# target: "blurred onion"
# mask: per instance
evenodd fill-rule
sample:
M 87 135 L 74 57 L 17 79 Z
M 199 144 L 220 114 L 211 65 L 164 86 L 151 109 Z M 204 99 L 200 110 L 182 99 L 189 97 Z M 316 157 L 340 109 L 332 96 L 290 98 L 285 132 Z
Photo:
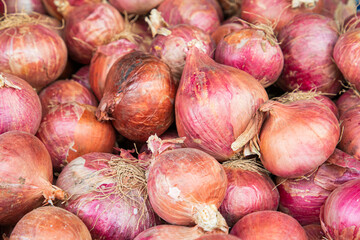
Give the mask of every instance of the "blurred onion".
M 7 7 L 7 13 L 19 13 L 21 12 L 30 14 L 31 13 L 35 12 L 39 13 L 44 14 L 46 13 L 45 9 L 42 3 L 42 0 L 5 0 L 5 3 Z M 0 5 L 2 4 L 4 3 L 0 3 Z M 0 14 L 2 13 L 1 11 Z
M 355 90 L 355 91 L 352 89 L 350 89 L 345 92 L 337 99 L 336 104 L 337 107 L 339 111 L 339 115 L 341 116 L 349 109 L 356 105 L 360 104 L 360 97 L 359 93 Z
M 131 13 L 138 14 L 145 14 L 155 7 L 160 4 L 163 0 L 109 0 L 110 4 L 111 4 L 121 12 L 126 12 L 129 14 L 133 14 Z

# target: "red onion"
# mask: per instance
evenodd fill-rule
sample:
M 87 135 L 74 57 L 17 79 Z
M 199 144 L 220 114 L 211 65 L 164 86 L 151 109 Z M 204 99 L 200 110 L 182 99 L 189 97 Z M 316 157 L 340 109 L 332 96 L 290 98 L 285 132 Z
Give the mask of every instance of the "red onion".
M 39 90 L 56 79 L 64 70 L 67 60 L 67 50 L 64 41 L 56 32 L 45 26 L 43 22 L 37 24 L 39 20 L 26 15 L 7 15 L 5 19 L 0 22 L 0 71 L 6 72 L 17 76 L 27 81 L 33 87 Z
M 196 239 L 199 237 L 205 234 L 205 232 L 200 228 L 196 226 L 194 227 L 189 227 L 170 225 L 160 225 L 148 229 L 139 234 L 134 240 L 167 240 L 171 239 L 192 240 Z
M 93 91 L 90 85 L 90 79 L 89 81 L 90 75 L 89 77 L 90 66 L 88 65 L 84 65 L 86 66 L 81 67 L 76 73 L 72 75 L 72 80 L 73 80 L 79 83 L 85 87 L 91 92 Z
M 37 135 L 42 142 L 44 143 L 50 154 L 54 169 L 59 170 L 75 158 L 91 152 L 112 152 L 115 141 L 115 132 L 110 122 L 104 123 L 98 122 L 95 117 L 95 113 L 96 107 L 73 102 L 58 105 L 52 108 L 43 118 L 38 131 Z
M 359 15 L 360 17 L 360 12 L 357 12 L 357 13 L 350 16 L 346 18 L 343 24 L 344 30 L 347 31 L 355 29 L 360 27 L 360 20 Z
M 231 234 L 236 236 L 243 240 L 260 239 L 266 240 L 268 239 L 285 240 L 289 239 L 304 240 L 308 240 L 305 230 L 301 226 L 295 219 L 290 216 L 280 212 L 274 211 L 259 211 L 247 215 L 238 221 L 232 229 Z
M 316 95 L 315 100 L 317 100 L 321 102 L 327 106 L 334 114 L 338 119 L 339 117 L 339 111 L 336 105 L 330 98 L 323 95 L 319 95 L 321 96 L 317 96 Z
M 110 4 L 111 4 L 121 12 L 126 12 L 132 14 L 132 13 L 137 14 L 145 14 L 155 7 L 160 4 L 163 0 L 114 0 L 109 0 Z
M 227 233 L 228 227 L 224 219 L 218 211 L 222 201 L 224 199 L 228 182 L 223 167 L 211 156 L 199 150 L 190 148 L 182 148 L 166 151 L 156 157 L 150 168 L 147 186 L 149 196 L 151 204 L 157 214 L 166 221 L 172 224 L 183 225 L 191 225 L 196 224 L 205 231 L 222 231 Z
M 239 21 L 240 22 L 233 22 L 225 23 L 219 26 L 211 35 L 216 44 L 216 45 L 227 35 L 233 32 L 244 29 L 244 28 L 248 28 L 249 26 L 243 22 Z
M 0 134 L 8 131 L 15 130 L 23 131 L 28 132 L 32 134 L 36 133 L 39 127 L 41 119 L 41 114 L 42 112 L 40 100 L 37 94 L 27 82 L 22 79 L 10 74 L 4 73 L 0 73 L 0 102 L 3 104 L 0 104 Z
M 236 31 L 227 35 L 218 43 L 215 54 L 215 60 L 219 63 L 234 67 L 244 71 L 250 74 L 256 79 L 266 88 L 276 82 L 282 71 L 284 64 L 284 57 L 273 32 L 271 28 L 264 25 L 260 26 L 255 26 Z
M 319 13 L 323 8 L 323 0 L 315 0 L 311 1 L 299 0 L 269 0 L 265 1 L 261 0 L 242 0 L 241 9 L 241 18 L 247 21 L 254 23 L 263 23 L 267 24 L 271 23 L 275 26 L 275 30 L 278 32 L 296 16 L 299 14 L 306 12 L 310 12 Z
M 137 45 L 125 39 L 121 39 L 102 46 L 98 47 L 91 60 L 90 67 L 89 79 L 91 87 L 93 90 L 97 98 L 100 100 L 102 99 L 105 87 L 106 78 L 113 64 L 119 59 L 123 56 L 132 51 L 139 49 Z
M 360 238 L 360 203 L 359 205 L 360 197 L 360 179 L 355 179 L 344 184 L 339 187 L 332 192 L 321 209 L 320 217 L 321 221 L 322 230 L 324 231 L 327 238 L 336 240 L 341 239 L 351 240 L 355 240 Z
M 138 51 L 134 51 L 117 60 L 113 65 L 108 74 L 103 97 L 96 113 L 98 120 L 113 120 L 114 126 L 121 135 L 133 141 L 145 142 L 149 136 L 155 134 L 160 135 L 167 130 L 174 120 L 173 110 L 176 87 L 169 67 L 162 61 L 156 57 L 149 54 Z
M 345 92 L 337 99 L 336 104 L 337 107 L 339 111 L 339 115 L 342 116 L 347 110 L 356 105 L 360 104 L 360 95 L 355 89 L 355 91 L 352 89 L 350 89 Z
M 340 84 L 341 75 L 332 59 L 332 54 L 334 46 L 338 38 L 338 34 L 335 21 L 329 18 L 316 14 L 303 14 L 295 16 L 290 23 L 281 30 L 278 38 L 281 43 L 281 48 L 284 54 L 285 63 L 282 76 L 276 84 L 286 91 L 290 91 L 296 89 L 307 91 L 314 90 L 332 94 L 337 94 L 341 88 L 341 82 Z
M 231 227 L 240 219 L 251 212 L 266 210 L 277 210 L 279 202 L 279 193 L 269 176 L 261 172 L 261 169 L 254 164 L 253 160 L 248 161 L 242 160 L 238 160 L 234 161 L 230 161 L 223 164 L 223 166 L 227 175 L 228 183 L 227 191 L 223 202 L 219 209 L 220 213 L 224 216 L 229 227 Z
M 121 156 L 117 156 L 110 154 L 94 152 L 78 157 L 66 166 L 61 173 L 57 181 L 57 186 L 61 186 L 72 196 L 65 205 L 66 209 L 76 214 L 84 221 L 91 233 L 94 239 L 108 239 L 106 240 L 119 239 L 130 240 L 146 229 L 156 224 L 156 217 L 149 203 L 147 196 L 145 174 L 143 170 L 135 165 L 130 164 L 136 162 L 136 159 L 128 159 Z
M 64 39 L 64 37 L 63 24 L 58 20 L 57 19 L 44 14 L 38 14 L 33 13 L 33 14 L 28 15 L 31 16 L 34 20 L 35 18 L 37 23 L 47 27 L 57 33 L 60 37 Z M 64 71 L 65 71 L 67 66 L 66 66 Z M 68 60 L 67 65 L 69 62 Z
M 238 240 L 240 239 L 232 235 L 224 234 L 206 234 L 208 235 L 204 235 L 194 240 Z
M 60 104 L 72 102 L 76 102 L 81 104 L 85 104 L 97 107 L 97 101 L 94 95 L 85 87 L 79 83 L 72 80 L 60 80 L 55 82 L 43 89 L 39 95 L 43 111 L 43 117 L 55 106 Z
M 232 67 L 219 64 L 214 61 L 207 55 L 201 52 L 196 48 L 192 48 L 187 56 L 186 63 L 177 93 L 175 107 L 177 129 L 180 137 L 186 137 L 185 142 L 186 146 L 200 149 L 215 157 L 218 161 L 225 161 L 241 150 L 234 151 L 231 147 L 232 143 L 241 135 L 252 121 L 253 116 L 260 105 L 268 99 L 267 93 L 258 81 L 245 72 Z M 240 140 L 245 139 L 240 136 Z
M 320 225 L 316 224 L 310 224 L 312 225 L 307 225 L 303 227 L 306 232 L 307 236 L 308 236 L 308 240 L 323 240 L 325 236 L 322 230 Z
M 65 200 L 65 194 L 61 189 L 51 185 L 53 174 L 50 156 L 42 142 L 34 136 L 28 133 L 17 131 L 10 131 L 0 135 L 0 177 L 1 181 L 0 196 L 0 206 L 1 210 L 0 221 L 0 225 L 7 225 L 14 224 L 25 214 L 35 208 L 40 206 L 44 202 L 52 203 L 56 198 L 61 200 Z
M 31 13 L 35 12 L 43 14 L 47 13 L 46 12 L 41 0 L 5 0 L 5 3 L 7 7 L 7 13 L 13 13 L 22 12 L 30 14 Z M 0 3 L 0 5 L 2 4 L 4 3 Z
M 89 64 L 92 57 L 93 52 L 100 46 L 110 42 L 115 35 L 121 32 L 124 28 L 124 21 L 122 16 L 115 8 L 108 4 L 102 3 L 94 3 L 90 4 L 86 4 L 73 8 L 64 9 L 66 22 L 65 31 L 65 39 L 69 51 L 69 55 L 77 62 L 85 64 Z
M 41 207 L 34 210 L 25 215 L 16 225 L 9 239 L 15 240 L 30 239 L 68 239 L 87 240 L 91 240 L 91 236 L 89 232 L 84 223 L 75 215 L 63 209 L 56 207 L 52 207 L 49 206 L 45 207 Z
M 220 24 L 223 18 L 222 10 L 219 4 L 216 0 L 199 0 L 195 1 L 189 0 L 165 0 L 159 5 L 158 9 L 161 13 L 166 22 L 167 22 L 171 25 L 175 25 L 184 23 L 195 26 L 201 29 L 207 33 L 212 33 Z

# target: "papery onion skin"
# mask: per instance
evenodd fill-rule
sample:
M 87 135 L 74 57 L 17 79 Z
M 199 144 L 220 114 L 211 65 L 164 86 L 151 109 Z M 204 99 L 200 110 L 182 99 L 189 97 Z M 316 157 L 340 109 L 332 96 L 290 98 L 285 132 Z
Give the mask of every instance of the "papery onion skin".
M 240 239 L 235 236 L 227 234 L 207 234 L 205 235 L 204 235 L 196 239 L 197 240 L 238 240 Z
M 79 83 L 72 80 L 60 80 L 56 81 L 42 90 L 39 94 L 43 111 L 43 116 L 45 116 L 50 110 L 53 107 L 60 104 L 72 102 L 76 102 L 81 104 L 85 104 L 97 107 L 97 101 L 94 95 L 85 87 Z
M 32 24 L 26 23 L 20 26 L 7 28 L 0 30 L 0 71 L 6 72 L 17 76 L 25 80 L 38 91 L 48 84 L 55 80 L 63 71 L 66 65 L 67 59 L 67 48 L 62 38 L 54 31 L 46 27 L 39 24 Z
M 326 201 L 321 210 L 320 216 L 322 229 L 325 233 L 326 237 L 330 239 L 338 240 L 342 239 L 353 240 L 360 238 L 360 207 L 359 203 L 360 195 L 360 179 L 355 179 L 344 184 L 339 187 L 332 192 Z
M 277 81 L 282 71 L 284 64 L 284 56 L 278 44 L 269 40 L 265 32 L 255 28 L 246 28 L 226 35 L 218 44 L 215 53 L 215 60 L 219 63 L 234 67 L 247 72 L 260 82 L 264 87 L 268 87 Z
M 145 14 L 155 7 L 160 4 L 163 0 L 124 0 L 109 0 L 110 5 L 111 4 L 121 12 L 126 12 L 129 14 L 135 13 L 136 14 Z
M 216 45 L 227 35 L 233 32 L 244 29 L 249 27 L 245 24 L 241 22 L 228 22 L 230 23 L 225 23 L 219 26 L 211 35 L 216 44 Z
M 269 115 L 262 126 L 261 132 L 259 137 L 260 141 L 259 146 L 260 146 L 261 160 L 266 169 L 275 175 L 285 178 L 293 178 L 300 177 L 311 172 L 320 165 L 327 160 L 334 151 L 340 136 L 340 129 L 338 120 L 331 110 L 322 103 L 312 100 L 300 100 L 288 104 L 284 104 L 273 101 L 269 101 L 260 107 L 260 111 L 265 112 Z
M 37 135 L 42 142 L 44 143 L 50 154 L 53 164 L 54 170 L 58 171 L 68 163 L 77 157 L 90 152 L 112 152 L 115 141 L 115 131 L 109 122 L 100 123 L 95 119 L 95 114 L 96 107 L 93 106 L 80 104 L 75 102 L 71 102 L 58 105 L 51 109 L 43 118 L 38 131 Z
M 169 28 L 172 34 L 165 36 L 160 34 L 155 37 L 151 45 L 150 52 L 161 59 L 169 65 L 171 69 L 172 73 L 176 79 L 180 79 L 182 74 L 185 63 L 186 57 L 190 47 L 196 47 L 211 57 L 213 57 L 214 52 L 215 48 L 215 44 L 209 34 L 198 28 L 187 24 L 180 24 Z
M 172 225 L 159 225 L 148 229 L 144 231 L 138 235 L 136 237 L 134 240 L 161 240 L 176 239 L 189 240 L 193 240 L 196 238 L 205 234 L 201 229 L 195 226 L 196 227 L 188 227 Z
M 187 58 L 186 63 L 177 93 L 175 105 L 176 123 L 177 129 L 180 137 L 186 137 L 185 142 L 185 146 L 200 149 L 215 157 L 218 161 L 224 161 L 236 154 L 231 147 L 231 144 L 243 133 L 259 106 L 269 99 L 265 90 L 257 80 L 245 72 L 232 67 L 219 64 L 206 55 L 194 48 L 194 51 L 189 52 Z
M 97 99 L 101 100 L 104 92 L 107 74 L 108 74 L 113 64 L 120 58 L 130 52 L 135 50 L 139 50 L 137 45 L 125 39 L 121 39 L 110 43 L 106 45 L 100 46 L 97 48 L 91 60 L 89 78 L 91 87 L 96 95 Z
M 303 227 L 306 232 L 307 236 L 308 236 L 308 240 L 323 240 L 325 236 L 325 235 L 322 230 L 320 225 L 318 224 L 311 224 Z
M 148 139 L 148 137 L 154 134 L 160 135 L 168 129 L 174 120 L 173 111 L 176 85 L 168 65 L 153 55 L 138 51 L 134 51 L 124 56 L 114 63 L 108 74 L 105 87 L 104 95 L 99 105 L 96 115 L 99 120 L 114 119 L 112 123 L 119 133 L 123 136 L 133 141 L 144 142 Z
M 223 18 L 222 10 L 218 2 L 214 0 L 199 0 L 195 2 L 191 0 L 165 0 L 159 5 L 158 9 L 161 13 L 163 18 L 171 25 L 175 25 L 184 23 L 195 26 L 201 29 L 207 33 L 212 33 L 219 26 Z
M 75 215 L 61 208 L 52 206 L 44 206 L 46 207 L 41 207 L 34 210 L 25 215 L 16 225 L 10 236 L 10 240 L 33 239 L 37 239 L 41 240 L 44 239 L 55 240 L 59 239 L 70 240 L 74 239 L 83 240 L 91 240 L 91 236 L 89 231 L 83 222 Z
M 92 92 L 94 92 L 93 91 L 90 85 L 89 75 L 90 67 L 89 65 L 84 65 L 86 66 L 81 67 L 76 73 L 72 75 L 72 79 L 70 80 L 73 80 L 79 83 L 85 87 Z
M 42 3 L 42 0 L 5 0 L 5 1 L 7 8 L 7 13 L 15 13 L 20 12 L 31 13 L 35 12 L 43 14 L 47 13 Z M 0 5 L 2 4 L 1 2 Z
M 336 101 L 336 105 L 339 111 L 339 116 L 342 116 L 346 111 L 352 107 L 357 105 L 360 104 L 360 95 L 358 95 L 351 89 L 349 89 L 340 96 Z
M 231 234 L 236 236 L 243 240 L 261 239 L 265 240 L 269 239 L 283 240 L 287 239 L 306 240 L 308 239 L 305 230 L 301 226 L 295 219 L 290 216 L 280 212 L 274 211 L 259 211 L 247 215 L 241 219 L 235 224 L 230 233 Z
M 122 16 L 115 8 L 108 4 L 102 3 L 93 3 L 91 4 L 87 4 L 77 7 L 70 11 L 66 17 L 65 35 L 65 39 L 69 52 L 70 57 L 76 61 L 83 64 L 89 64 L 91 60 L 95 48 L 110 42 L 115 35 L 121 32 L 124 28 L 124 21 Z
M 0 135 L 0 177 L 2 186 L 0 189 L 0 206 L 1 210 L 0 221 L 0 225 L 8 225 L 15 224 L 25 214 L 35 208 L 40 206 L 44 201 L 54 201 L 55 197 L 61 200 L 65 199 L 65 193 L 61 190 L 51 185 L 53 177 L 52 166 L 50 156 L 43 143 L 37 138 L 29 133 L 18 131 L 10 131 Z
M 28 132 L 34 135 L 37 131 L 39 127 L 41 120 L 41 116 L 42 112 L 40 100 L 37 94 L 31 86 L 27 82 L 22 79 L 10 74 L 4 73 L 0 73 L 0 102 L 3 104 L 0 104 L 0 134 L 8 131 L 15 130 L 23 131 Z
M 324 93 L 337 94 L 342 87 L 340 82 L 341 78 L 341 74 L 332 60 L 332 55 L 334 47 L 338 39 L 338 34 L 336 25 L 334 20 L 321 15 L 308 13 L 299 15 L 293 18 L 291 22 L 280 31 L 278 38 L 281 43 L 281 48 L 284 55 L 284 68 L 281 78 L 277 81 L 277 85 L 285 91 L 291 91 L 297 89 L 305 91 L 309 91 L 313 90 L 320 91 Z

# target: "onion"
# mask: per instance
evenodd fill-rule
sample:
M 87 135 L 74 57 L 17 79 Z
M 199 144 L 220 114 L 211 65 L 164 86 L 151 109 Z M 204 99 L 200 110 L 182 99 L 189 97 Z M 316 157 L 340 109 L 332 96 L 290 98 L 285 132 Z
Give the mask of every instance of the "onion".
M 138 51 L 134 51 L 117 60 L 113 65 L 108 74 L 103 97 L 96 113 L 98 120 L 108 120 L 112 119 L 114 126 L 121 135 L 133 141 L 145 142 L 149 136 L 155 134 L 160 135 L 167 130 L 174 120 L 173 114 L 173 110 L 176 87 L 169 68 L 166 64 L 156 57 L 149 54 Z
M 73 80 L 79 83 L 85 87 L 91 92 L 93 91 L 90 85 L 90 79 L 89 81 L 90 75 L 89 77 L 90 66 L 88 65 L 84 65 L 86 66 L 81 67 L 76 73 L 72 75 L 72 80 Z
M 120 58 L 130 52 L 139 49 L 137 45 L 125 39 L 121 39 L 110 43 L 109 44 L 98 47 L 91 60 L 90 67 L 89 79 L 91 87 L 93 90 L 97 98 L 100 100 L 102 99 L 105 87 L 106 78 L 113 64 Z
M 134 13 L 135 14 L 145 14 L 155 7 L 160 4 L 163 0 L 114 0 L 109 0 L 110 4 L 111 4 L 121 12 L 126 12 L 130 14 Z
M 28 15 L 30 16 L 34 19 L 36 19 L 36 22 L 41 25 L 47 27 L 57 33 L 60 37 L 64 39 L 64 33 L 63 29 L 64 27 L 62 23 L 58 20 L 57 19 L 44 14 L 40 14 L 35 13 Z M 69 62 L 69 60 L 67 63 L 68 66 Z M 65 71 L 67 66 L 66 66 L 64 71 Z
M 327 106 L 334 114 L 338 119 L 339 117 L 339 111 L 336 105 L 330 98 L 323 95 L 319 95 L 321 96 L 316 96 L 314 100 L 317 100 L 321 102 Z
M 86 4 L 73 8 L 67 8 L 64 10 L 66 22 L 65 30 L 65 38 L 70 57 L 76 61 L 83 64 L 89 64 L 92 57 L 93 52 L 100 46 L 110 42 L 115 35 L 121 32 L 124 28 L 124 21 L 122 16 L 115 8 L 108 4 L 102 3 L 94 3 L 90 4 Z
M 234 151 L 231 147 L 232 143 L 241 135 L 252 121 L 253 116 L 260 105 L 268 99 L 267 93 L 258 81 L 245 72 L 232 67 L 219 64 L 214 61 L 208 56 L 200 51 L 196 48 L 192 48 L 187 56 L 186 63 L 177 93 L 175 107 L 177 129 L 180 137 L 186 137 L 185 142 L 186 146 L 200 149 L 210 154 L 220 161 L 224 161 L 237 154 L 240 150 Z M 245 139 L 240 136 L 240 140 Z
M 196 239 L 197 240 L 238 240 L 240 239 L 232 235 L 224 234 L 206 234 L 208 235 L 204 235 Z
M 33 87 L 39 90 L 56 79 L 64 70 L 67 60 L 67 50 L 64 42 L 59 35 L 48 27 L 44 26 L 44 22 L 36 18 L 31 17 L 25 14 L 18 15 L 7 15 L 4 20 L 0 22 L 0 71 L 6 72 L 17 76 L 27 81 Z
M 189 227 L 170 225 L 160 225 L 148 229 L 139 234 L 134 240 L 166 240 L 171 239 L 192 240 L 196 239 L 199 237 L 205 234 L 205 232 L 200 228 L 196 226 L 194 227 Z
M 146 229 L 155 225 L 157 219 L 151 207 L 147 196 L 145 175 L 144 171 L 135 164 L 137 160 L 105 153 L 98 153 L 94 152 L 82 156 L 75 159 L 66 166 L 61 173 L 57 181 L 57 186 L 64 188 L 72 196 L 65 205 L 66 209 L 76 214 L 84 221 L 91 233 L 94 239 L 105 239 L 109 240 L 116 239 L 134 239 L 138 234 Z
M 205 231 L 222 231 L 227 233 L 228 227 L 224 219 L 221 215 L 218 210 L 225 196 L 227 185 L 228 183 L 224 169 L 213 157 L 199 150 L 190 148 L 182 148 L 167 151 L 162 153 L 156 157 L 150 168 L 147 186 L 149 196 L 151 204 L 157 214 L 166 221 L 172 224 L 183 225 L 191 225 L 196 224 Z
M 220 213 L 224 216 L 229 227 L 231 227 L 240 219 L 251 212 L 266 210 L 277 210 L 279 202 L 279 193 L 269 176 L 261 172 L 263 170 L 256 166 L 252 160 L 248 161 L 244 160 L 237 160 L 235 161 L 230 161 L 223 164 L 223 166 L 227 175 L 228 185 L 225 198 L 219 209 Z
M 353 89 L 350 89 L 345 92 L 337 99 L 336 104 L 337 107 L 339 111 L 339 115 L 342 116 L 347 110 L 356 105 L 360 104 L 360 95 L 357 91 Z
M 5 0 L 5 3 L 7 7 L 7 13 L 16 13 L 18 12 L 27 13 L 29 14 L 35 12 L 43 14 L 47 13 L 46 12 L 41 0 Z M 0 5 L 2 4 L 4 3 L 0 3 Z
M 247 21 L 254 23 L 263 23 L 267 24 L 270 23 L 275 26 L 275 30 L 278 32 L 296 16 L 299 14 L 306 12 L 310 12 L 319 13 L 323 8 L 323 0 L 269 0 L 265 1 L 261 0 L 243 0 L 241 6 L 241 18 Z
M 321 12 L 322 15 L 332 18 L 334 18 L 336 10 L 340 2 L 345 1 L 343 0 L 324 0 L 323 8 Z M 344 0 L 346 1 L 348 0 Z
M 305 230 L 301 226 L 295 219 L 290 216 L 280 212 L 274 211 L 259 211 L 247 215 L 238 221 L 232 229 L 231 234 L 236 236 L 243 240 L 258 239 L 268 240 L 272 239 L 281 240 L 290 239 L 288 238 L 299 240 L 308 240 Z
M 322 229 L 324 231 L 327 238 L 336 240 L 339 239 L 355 240 L 360 238 L 360 207 L 359 203 L 360 199 L 360 179 L 355 179 L 344 184 L 339 187 L 332 192 L 326 201 L 321 210 L 320 216 Z
M 294 178 L 302 176 L 311 172 L 328 159 L 335 149 L 339 139 L 340 133 L 339 123 L 333 112 L 325 105 L 319 101 L 312 99 L 299 100 L 291 102 L 292 95 L 288 95 L 282 101 L 283 103 L 270 100 L 261 106 L 259 110 L 267 115 L 266 119 L 263 123 L 259 138 L 259 142 L 261 156 L 261 160 L 266 169 L 275 175 L 286 178 Z
M 223 18 L 222 10 L 219 4 L 216 0 L 199 0 L 195 1 L 189 0 L 165 0 L 159 5 L 158 9 L 161 13 L 165 20 L 167 22 L 171 25 L 175 25 L 184 23 L 195 26 L 201 29 L 207 33 L 212 33 L 220 24 Z
M 360 13 L 358 12 L 355 14 L 351 15 L 345 19 L 345 20 L 343 24 L 344 30 L 347 31 L 355 29 L 360 27 L 360 18 L 359 20 Z
M 65 200 L 65 193 L 57 187 L 51 185 L 53 175 L 51 161 L 49 154 L 41 141 L 34 136 L 28 133 L 17 131 L 10 131 L 0 135 L 0 177 L 1 181 L 0 196 L 0 206 L 1 210 L 0 221 L 0 225 L 7 225 L 14 224 L 25 214 L 35 208 L 40 206 L 44 202 L 52 203 L 56 198 L 61 200 Z
M 312 225 L 307 225 L 303 227 L 306 232 L 307 236 L 308 236 L 308 240 L 323 240 L 325 236 L 322 230 L 320 225 L 316 224 L 310 224 Z
M 332 59 L 332 54 L 334 46 L 338 38 L 337 28 L 334 20 L 317 14 L 303 14 L 295 16 L 292 21 L 285 27 L 281 31 L 278 38 L 281 43 L 281 48 L 284 54 L 285 63 L 282 76 L 276 84 L 285 91 L 289 91 L 297 89 L 305 91 L 309 91 L 313 90 L 320 91 L 324 93 L 337 94 L 341 88 L 341 82 L 340 84 L 341 75 Z
M 97 101 L 94 95 L 85 87 L 79 83 L 72 80 L 60 80 L 56 81 L 42 90 L 39 95 L 43 111 L 43 117 L 55 106 L 60 104 L 72 102 L 76 102 L 81 104 L 85 104 L 97 107 Z
M 91 236 L 88 230 L 83 222 L 75 215 L 63 209 L 56 207 L 52 207 L 49 206 L 45 207 L 41 207 L 34 210 L 25 215 L 16 225 L 10 237 L 11 240 L 32 239 L 70 239 L 87 240 L 91 240 Z
M 37 94 L 27 82 L 22 79 L 7 73 L 0 73 L 0 134 L 8 131 L 15 130 L 23 131 L 28 132 L 34 135 L 37 131 L 40 124 L 42 111 L 41 106 L 40 100 Z
M 270 26 L 262 25 L 252 25 L 252 27 L 239 30 L 227 35 L 218 43 L 215 54 L 215 60 L 219 63 L 234 67 L 247 72 L 260 82 L 264 87 L 268 87 L 278 80 L 284 65 L 284 57 L 273 32 Z
M 115 132 L 110 123 L 101 123 L 97 121 L 94 114 L 96 109 L 94 106 L 80 104 L 75 102 L 58 105 L 51 109 L 43 118 L 38 131 L 37 135 L 42 142 L 44 143 L 50 154 L 54 169 L 58 171 L 68 163 L 77 157 L 90 152 L 112 152 L 115 141 Z
M 231 22 L 225 23 L 219 26 L 211 35 L 216 44 L 216 45 L 227 35 L 233 32 L 244 29 L 244 28 L 248 28 L 248 25 L 241 21 L 237 21 L 235 22 Z

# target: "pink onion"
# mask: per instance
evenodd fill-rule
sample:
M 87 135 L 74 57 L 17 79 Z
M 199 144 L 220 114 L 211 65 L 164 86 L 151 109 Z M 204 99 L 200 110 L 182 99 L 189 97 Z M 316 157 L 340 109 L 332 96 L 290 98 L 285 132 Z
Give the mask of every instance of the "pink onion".
M 34 135 L 37 131 L 40 124 L 42 111 L 41 106 L 40 100 L 37 94 L 31 86 L 27 82 L 22 79 L 10 74 L 4 73 L 0 73 L 0 134 L 8 131 L 15 130 L 23 131 L 28 132 Z
M 326 237 L 330 239 L 338 240 L 342 239 L 351 240 L 360 239 L 360 203 L 359 205 L 360 197 L 360 179 L 356 179 L 343 184 L 332 192 L 326 201 L 321 210 L 320 216 L 322 229 L 325 233 Z
M 224 216 L 229 227 L 231 227 L 240 219 L 251 212 L 266 210 L 277 210 L 279 202 L 279 193 L 270 177 L 257 168 L 251 160 L 248 164 L 244 164 L 245 160 L 237 160 L 235 161 L 230 161 L 223 164 L 223 166 L 227 175 L 228 183 L 227 191 L 223 202 L 219 209 L 220 213 Z
M 90 83 L 90 79 L 89 81 L 90 75 L 89 77 L 90 66 L 88 65 L 84 65 L 86 66 L 81 67 L 76 73 L 72 75 L 72 80 L 73 80 L 79 83 L 85 87 L 91 92 L 94 91 L 91 88 Z
M 342 116 L 347 110 L 356 105 L 360 104 L 360 97 L 359 93 L 357 93 L 356 89 L 355 91 L 352 89 L 350 89 L 345 92 L 337 99 L 336 104 L 337 107 L 339 111 L 339 115 Z
M 131 164 L 136 162 L 136 159 L 129 159 L 122 156 L 116 156 L 111 154 L 94 152 L 82 156 L 75 159 L 66 166 L 61 173 L 57 181 L 57 185 L 65 189 L 72 196 L 65 204 L 65 208 L 74 213 L 82 219 L 90 231 L 94 239 L 102 239 L 113 240 L 122 239 L 127 240 L 134 239 L 138 234 L 146 229 L 155 225 L 157 219 L 149 203 L 147 196 L 145 174 L 143 170 L 137 166 Z
M 317 100 L 321 102 L 327 106 L 334 114 L 338 119 L 339 117 L 339 111 L 336 104 L 328 97 L 323 95 L 319 95 L 321 96 L 317 96 L 316 95 L 315 100 Z
M 44 143 L 50 154 L 54 169 L 58 171 L 68 163 L 74 159 L 87 153 L 94 152 L 112 152 L 115 141 L 115 132 L 110 122 L 101 123 L 96 120 L 95 115 L 96 107 L 93 106 L 80 104 L 75 102 L 60 104 L 52 108 L 43 118 L 38 131 L 37 135 L 42 142 Z
M 34 239 L 50 239 L 48 240 L 65 239 L 91 240 L 91 236 L 88 229 L 82 221 L 75 215 L 65 210 L 58 207 L 52 207 L 48 206 L 46 207 L 41 207 L 34 210 L 25 215 L 16 225 L 10 237 L 11 240 Z
M 146 230 L 139 234 L 134 240 L 166 240 L 171 239 L 192 240 L 196 239 L 199 237 L 205 234 L 205 232 L 200 228 L 196 226 L 194 227 L 188 227 L 172 225 L 159 225 L 154 227 L 153 227 Z
M 325 235 L 322 230 L 320 225 L 316 224 L 310 224 L 312 225 L 307 225 L 303 227 L 306 232 L 307 236 L 308 236 L 308 240 L 323 240 L 325 236 Z
M 205 235 L 204 235 L 196 239 L 197 240 L 238 240 L 240 239 L 235 236 L 227 234 L 207 234 Z
M 29 14 L 35 12 L 43 14 L 47 13 L 46 12 L 41 0 L 5 0 L 5 1 L 7 8 L 7 13 L 11 13 L 24 12 Z M 0 3 L 0 5 L 2 4 L 4 3 Z
M 65 194 L 62 190 L 51 184 L 53 177 L 52 166 L 50 156 L 43 143 L 37 138 L 31 134 L 19 131 L 10 131 L 0 135 L 0 177 L 1 181 L 0 196 L 0 207 L 1 211 L 0 220 L 0 225 L 6 225 L 15 224 L 23 215 L 45 202 L 51 203 L 56 199 L 65 200 Z
M 243 22 L 239 21 L 233 21 L 235 22 L 230 22 L 224 23 L 217 28 L 216 29 L 211 35 L 216 44 L 216 45 L 227 35 L 233 32 L 244 29 L 244 28 L 248 28 L 249 26 Z
M 158 10 L 162 13 L 162 17 L 171 25 L 175 25 L 184 23 L 195 26 L 201 29 L 207 33 L 212 33 L 220 24 L 223 18 L 222 10 L 219 4 L 216 0 L 199 0 L 195 1 L 189 0 L 165 0 L 159 5 Z
M 221 215 L 218 210 L 225 196 L 227 185 L 228 184 L 225 171 L 221 165 L 211 156 L 199 150 L 190 148 L 183 148 L 166 151 L 155 158 L 150 168 L 147 186 L 149 196 L 151 204 L 157 214 L 166 221 L 172 224 L 183 225 L 192 225 L 196 224 L 205 231 L 222 231 L 227 233 L 228 227 L 224 219 Z
M 295 89 L 306 91 L 316 90 L 324 93 L 337 94 L 341 88 L 341 82 L 340 84 L 341 75 L 332 59 L 332 53 L 336 42 L 338 38 L 338 34 L 335 21 L 329 18 L 316 14 L 301 14 L 293 18 L 291 22 L 282 29 L 278 38 L 281 43 L 281 48 L 284 54 L 285 63 L 282 76 L 276 84 L 287 92 Z
M 134 13 L 135 14 L 145 14 L 155 7 L 160 4 L 163 0 L 109 0 L 110 4 L 111 4 L 121 12 L 126 12 L 130 14 Z
M 177 129 L 180 137 L 186 137 L 185 142 L 186 146 L 200 149 L 215 157 L 218 161 L 223 161 L 235 155 L 239 150 L 234 151 L 231 147 L 232 143 L 241 135 L 252 121 L 253 116 L 260 105 L 268 99 L 267 94 L 259 82 L 250 75 L 245 72 L 232 67 L 219 64 L 214 61 L 207 55 L 201 52 L 196 48 L 192 48 L 188 54 L 185 66 L 177 93 L 175 105 L 176 123 Z

